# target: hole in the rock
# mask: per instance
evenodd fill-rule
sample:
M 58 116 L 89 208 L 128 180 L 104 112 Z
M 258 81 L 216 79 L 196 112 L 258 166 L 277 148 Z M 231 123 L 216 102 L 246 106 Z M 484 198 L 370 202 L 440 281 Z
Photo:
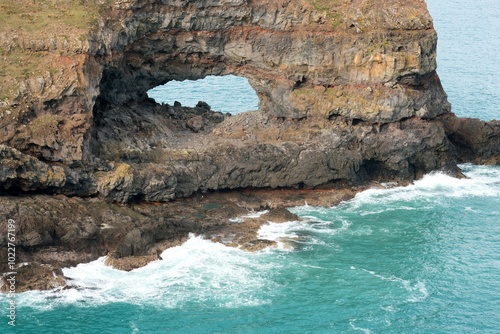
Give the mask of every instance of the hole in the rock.
M 361 119 L 353 118 L 352 121 L 352 125 L 355 126 L 362 123 L 364 121 Z
M 294 86 L 295 89 L 301 88 L 306 82 L 307 81 L 306 77 L 302 77 L 300 80 L 296 81 L 295 85 Z
M 365 160 L 363 166 L 367 177 L 372 180 L 376 180 L 380 178 L 383 170 L 383 163 L 374 159 L 368 159 L 370 160 Z
M 175 101 L 181 102 L 182 106 L 191 107 L 195 107 L 199 101 L 203 101 L 210 105 L 212 110 L 225 113 L 236 114 L 247 111 L 258 109 L 258 97 L 246 78 L 233 75 L 228 75 L 224 76 L 208 76 L 203 79 L 197 80 L 171 81 L 164 85 L 155 87 L 147 92 L 149 97 L 153 98 L 157 103 L 166 103 L 173 106 Z

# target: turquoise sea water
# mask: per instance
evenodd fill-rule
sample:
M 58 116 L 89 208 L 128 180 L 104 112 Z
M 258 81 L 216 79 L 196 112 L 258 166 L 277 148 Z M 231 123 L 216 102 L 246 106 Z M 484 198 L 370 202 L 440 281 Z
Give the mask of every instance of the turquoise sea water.
M 178 81 L 173 81 L 161 86 L 156 87 L 148 91 L 148 96 L 155 99 L 158 103 L 166 103 L 173 105 L 176 100 L 184 106 L 193 107 L 200 101 L 207 102 L 212 108 L 212 110 L 219 111 L 226 113 L 236 114 L 247 111 L 258 109 L 258 97 L 246 78 L 233 75 L 225 76 L 209 76 L 201 80 L 192 81 L 188 80 L 180 82 Z
M 438 73 L 452 105 L 453 110 L 458 116 L 465 117 L 479 118 L 485 120 L 500 119 L 500 108 L 498 102 L 500 98 L 500 81 L 497 74 L 500 69 L 500 0 L 484 0 L 480 1 L 468 0 L 426 0 L 438 34 Z
M 163 260 L 128 273 L 105 267 L 101 260 L 63 271 L 82 289 L 57 292 L 31 292 L 18 295 L 18 328 L 22 328 L 22 333 L 358 333 L 498 333 L 500 326 L 500 223 L 500 167 L 483 167 L 463 165 L 464 172 L 471 178 L 459 180 L 440 174 L 432 174 L 408 187 L 366 191 L 333 209 L 305 206 L 292 209 L 305 221 L 267 225 L 260 232 L 261 236 L 294 246 L 251 253 L 217 244 L 193 235 L 184 245 L 166 250 L 162 255 Z
M 456 180 L 440 173 L 428 175 L 408 187 L 368 190 L 334 208 L 302 206 L 292 209 L 305 221 L 266 225 L 260 232 L 262 237 L 279 241 L 283 247 L 251 253 L 213 243 L 193 235 L 184 245 L 166 250 L 162 255 L 163 260 L 131 272 L 122 272 L 103 266 L 103 259 L 63 270 L 81 288 L 62 291 L 22 293 L 17 296 L 17 325 L 15 330 L 7 325 L 7 297 L 0 295 L 0 333 L 312 333 L 500 333 L 500 167 L 461 165 L 469 179 Z M 496 65 L 490 64 L 499 34 L 485 34 L 484 26 L 498 32 L 500 24 L 498 0 L 485 0 L 480 3 L 469 0 L 445 1 L 432 0 L 429 5 L 440 37 L 439 72 L 457 115 L 479 116 L 484 119 L 500 118 L 496 102 L 500 96 L 497 81 L 493 80 Z M 476 47 L 463 49 L 465 36 L 457 36 L 465 21 L 472 27 L 481 26 L 468 42 Z M 461 62 L 469 56 L 473 61 L 474 70 L 470 70 Z M 482 45 L 481 54 L 491 57 L 477 57 L 477 45 Z M 483 96 L 476 82 L 486 86 Z M 455 42 L 445 42 L 450 38 L 461 38 Z M 206 94 L 213 95 L 209 85 Z

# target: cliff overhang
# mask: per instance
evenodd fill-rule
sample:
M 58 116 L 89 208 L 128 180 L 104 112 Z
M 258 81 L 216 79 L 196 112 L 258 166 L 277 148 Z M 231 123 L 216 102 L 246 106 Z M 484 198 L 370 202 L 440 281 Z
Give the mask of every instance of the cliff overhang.
M 11 197 L 0 197 L 3 204 L 0 217 L 18 220 L 26 224 L 24 246 L 28 253 L 55 250 L 83 252 L 92 249 L 86 260 L 112 251 L 121 256 L 150 254 L 151 248 L 136 236 L 147 235 L 151 243 L 175 240 L 176 234 L 151 207 L 131 210 L 110 203 L 157 203 L 208 192 L 235 189 L 274 189 L 355 188 L 375 182 L 409 182 L 433 170 L 443 170 L 459 176 L 458 162 L 500 163 L 500 123 L 461 119 L 454 117 L 436 71 L 436 34 L 424 0 L 279 0 L 271 2 L 260 0 L 67 0 L 36 1 L 22 0 L 0 4 L 0 56 L 5 66 L 0 71 L 0 193 L 19 196 L 26 209 L 22 209 Z M 160 104 L 147 97 L 147 90 L 173 80 L 196 80 L 211 75 L 223 76 L 231 74 L 246 77 L 259 98 L 259 110 L 234 116 L 222 115 L 202 103 L 193 108 Z M 184 238 L 187 230 L 208 230 L 202 225 L 174 221 Z M 76 224 L 59 207 L 80 210 L 84 222 Z M 112 234 L 100 231 L 99 219 L 117 222 Z M 71 253 L 57 258 L 64 263 L 73 263 Z M 73 248 L 67 240 L 84 240 Z M 45 195 L 62 195 L 53 201 Z M 34 214 L 46 205 L 43 215 Z M 66 223 L 53 223 L 61 216 Z M 26 220 L 27 211 L 36 216 Z M 125 218 L 130 224 L 117 223 Z
M 5 88 L 1 109 L 0 142 L 19 151 L 3 154 L 11 156 L 27 155 L 16 163 L 31 169 L 19 161 L 33 161 L 36 170 L 57 170 L 58 181 L 40 176 L 35 182 L 23 181 L 22 171 L 11 171 L 3 179 L 3 189 L 50 192 L 58 188 L 61 193 L 88 196 L 100 195 L 114 201 L 143 200 L 167 200 L 202 190 L 249 187 L 291 187 L 304 184 L 310 186 L 341 179 L 361 182 L 367 174 L 362 167 L 372 160 L 379 169 L 393 170 L 385 176 L 411 179 L 431 170 L 452 166 L 452 157 L 445 158 L 450 146 L 444 137 L 431 139 L 433 147 L 419 147 L 396 158 L 376 150 L 377 135 L 365 140 L 366 132 L 383 133 L 382 129 L 398 129 L 410 119 L 420 119 L 424 127 L 437 127 L 430 120 L 451 111 L 436 72 L 436 35 L 424 1 L 415 1 L 404 6 L 397 1 L 330 1 L 282 0 L 271 4 L 261 1 L 161 1 L 157 0 L 89 1 L 80 2 L 74 9 L 63 7 L 76 22 L 70 23 L 59 17 L 38 30 L 7 26 L 1 37 L 3 53 L 9 62 L 20 61 L 19 54 L 27 57 L 33 67 L 25 80 L 8 80 L 12 89 Z M 259 97 L 258 115 L 230 120 L 214 113 L 157 105 L 147 97 L 147 90 L 173 80 L 197 80 L 206 75 L 239 75 L 247 78 Z M 228 155 L 234 150 L 247 151 L 247 156 L 257 156 L 256 147 L 267 147 L 268 157 L 260 153 L 261 169 L 275 171 L 246 181 L 244 176 L 228 182 L 226 173 L 249 174 L 248 159 L 242 157 L 229 171 L 216 155 Z M 325 174 L 312 181 L 306 166 L 291 161 L 305 155 L 324 156 L 326 151 L 328 156 L 317 161 Z M 201 116 L 199 139 L 194 139 L 184 123 L 195 116 Z M 282 169 L 272 165 L 287 145 L 294 148 L 288 155 L 296 158 L 280 162 Z M 63 6 L 58 1 L 34 9 L 34 14 Z M 150 184 L 154 195 L 140 190 Z M 188 143 L 205 142 L 204 149 Z M 437 128 L 431 132 L 444 136 L 444 131 Z M 422 162 L 420 156 L 437 155 Z M 277 119 L 286 121 L 282 126 L 272 121 Z M 62 27 L 72 34 L 61 36 Z M 115 196 L 117 186 L 126 189 Z M 294 176 L 298 169 L 303 177 Z M 183 146 L 177 138 L 185 138 Z M 290 119 L 301 125 L 289 124 Z

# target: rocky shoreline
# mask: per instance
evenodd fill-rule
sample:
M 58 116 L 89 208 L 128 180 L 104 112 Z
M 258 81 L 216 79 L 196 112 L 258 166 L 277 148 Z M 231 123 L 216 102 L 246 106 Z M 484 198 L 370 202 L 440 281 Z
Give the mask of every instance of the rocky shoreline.
M 65 281 L 61 268 L 95 260 L 102 256 L 107 256 L 107 264 L 122 270 L 133 270 L 159 258 L 159 254 L 165 249 L 182 244 L 191 232 L 227 246 L 253 251 L 276 245 L 273 241 L 258 239 L 257 233 L 261 225 L 270 222 L 278 223 L 300 219 L 284 208 L 308 204 L 330 206 L 351 198 L 362 188 L 333 188 L 316 190 L 276 189 L 247 190 L 196 194 L 191 197 L 164 203 L 113 204 L 95 199 L 84 199 L 77 197 L 38 195 L 0 196 L 0 220 L 15 219 L 17 226 L 17 292 L 51 289 L 63 286 Z M 249 215 L 264 210 L 270 211 L 258 218 L 244 218 Z M 7 244 L 1 239 L 0 246 L 2 252 L 7 251 Z M 1 272 L 10 272 L 6 263 L 2 263 Z M 2 225 L 0 233 L 6 233 L 6 226 Z
M 181 244 L 191 232 L 224 244 L 254 251 L 272 245 L 271 241 L 258 239 L 257 230 L 264 222 L 297 219 L 283 208 L 304 204 L 332 206 L 371 186 L 407 184 L 434 170 L 462 177 L 458 163 L 500 164 L 500 122 L 456 118 L 436 72 L 436 34 L 424 0 L 418 0 L 402 5 L 399 0 L 345 1 L 278 0 L 273 2 L 237 0 L 162 1 L 158 0 L 55 1 L 42 5 L 25 0 L 2 5 L 16 20 L 0 20 L 0 55 L 5 63 L 0 94 L 0 273 L 11 271 L 7 261 L 7 219 L 16 220 L 16 269 L 19 274 L 17 291 L 53 288 L 64 284 L 61 268 L 108 256 L 107 264 L 129 271 L 156 259 L 164 249 Z M 203 101 L 193 108 L 160 104 L 146 96 L 149 89 L 173 80 L 196 80 L 209 76 L 230 74 L 247 77 L 259 98 L 259 110 L 231 116 L 214 111 Z M 269 216 L 232 224 L 231 219 L 269 208 Z M 23 26 L 26 17 L 32 18 L 30 27 Z
M 499 164 L 499 123 L 456 118 L 451 114 L 432 120 L 410 119 L 395 123 L 381 125 L 361 122 L 354 125 L 343 119 L 325 121 L 309 120 L 264 119 L 258 112 L 249 112 L 236 116 L 223 115 L 203 106 L 204 110 L 182 108 L 180 116 L 172 116 L 179 140 L 170 144 L 168 161 L 149 160 L 148 152 L 135 151 L 133 158 L 121 159 L 106 171 L 89 172 L 46 163 L 4 146 L 0 148 L 0 178 L 5 193 L 0 198 L 0 221 L 14 219 L 17 223 L 17 292 L 61 288 L 66 281 L 61 269 L 107 256 L 106 264 L 121 270 L 132 270 L 158 259 L 163 250 L 183 243 L 191 233 L 234 247 L 252 251 L 274 246 L 275 242 L 258 238 L 257 233 L 263 223 L 297 220 L 286 208 L 300 205 L 333 206 L 368 188 L 406 185 L 431 171 L 440 170 L 457 177 L 463 176 L 456 164 L 460 162 Z M 217 174 L 219 184 L 210 188 L 199 186 L 205 172 Z M 247 218 L 234 224 L 233 220 L 261 210 L 271 210 L 267 217 Z M 175 182 L 151 184 L 168 169 Z M 194 131 L 186 123 L 194 117 L 200 117 L 203 127 Z M 7 238 L 0 238 L 0 254 L 7 260 Z M 85 181 L 87 185 L 76 190 L 71 178 Z M 0 272 L 9 273 L 6 260 L 0 263 Z M 305 154 L 302 165 L 289 162 Z M 0 235 L 7 235 L 7 224 L 0 225 Z M 290 182 L 291 172 L 298 178 Z M 109 138 L 102 143 L 114 144 Z

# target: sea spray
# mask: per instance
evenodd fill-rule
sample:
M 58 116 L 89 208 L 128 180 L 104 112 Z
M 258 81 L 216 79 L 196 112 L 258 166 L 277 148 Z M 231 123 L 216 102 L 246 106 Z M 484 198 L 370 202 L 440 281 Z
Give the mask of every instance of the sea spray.
M 63 270 L 65 275 L 71 277 L 74 288 L 49 292 L 26 292 L 18 295 L 19 314 L 33 326 L 22 325 L 28 334 L 36 332 L 40 326 L 61 332 L 74 325 L 82 329 L 95 329 L 98 323 L 101 331 L 112 333 L 134 332 L 160 333 L 217 332 L 252 331 L 257 329 L 264 332 L 342 332 L 427 333 L 442 331 L 494 333 L 499 326 L 497 315 L 500 310 L 495 302 L 500 296 L 497 282 L 500 235 L 498 220 L 500 201 L 500 167 L 486 166 L 461 165 L 467 179 L 455 179 L 441 173 L 433 173 L 409 186 L 389 189 L 373 189 L 360 193 L 353 199 L 331 208 L 304 206 L 291 209 L 304 221 L 264 224 L 258 236 L 280 241 L 293 247 L 271 248 L 253 253 L 211 242 L 200 236 L 192 236 L 183 245 L 168 249 L 161 254 L 162 259 L 130 272 L 123 272 L 104 266 L 103 259 Z M 112 317 L 131 319 L 125 323 L 117 323 Z M 80 316 L 75 324 L 71 322 L 75 314 Z M 66 319 L 59 323 L 53 319 Z

